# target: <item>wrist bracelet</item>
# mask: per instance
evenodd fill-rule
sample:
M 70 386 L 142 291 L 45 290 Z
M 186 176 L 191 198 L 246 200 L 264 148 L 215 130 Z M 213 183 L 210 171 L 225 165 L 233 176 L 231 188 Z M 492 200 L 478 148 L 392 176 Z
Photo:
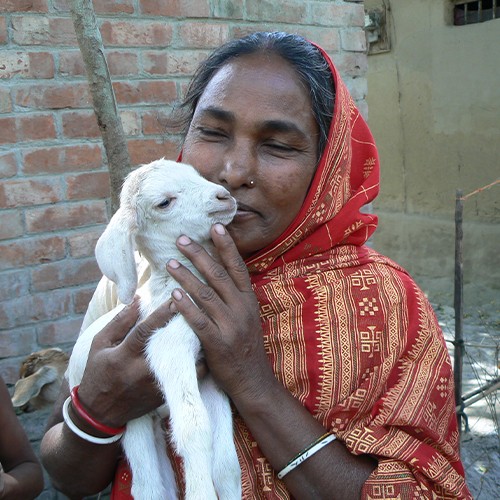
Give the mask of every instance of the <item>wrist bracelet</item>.
M 336 436 L 332 432 L 328 432 L 320 437 L 299 453 L 277 474 L 277 478 L 281 479 L 299 465 L 317 452 L 328 444 L 335 440 Z
M 71 401 L 71 396 L 65 400 L 63 405 L 62 410 L 64 421 L 68 427 L 71 431 L 82 439 L 89 442 L 96 444 L 110 444 L 115 442 L 119 440 L 122 436 L 122 434 L 117 434 L 110 437 L 105 438 L 101 438 L 94 436 L 88 434 L 76 426 L 69 416 L 68 407 Z
M 78 395 L 78 391 L 79 387 L 77 384 L 71 391 L 71 397 L 72 405 L 77 414 L 85 421 L 97 430 L 105 434 L 111 435 L 115 435 L 122 434 L 126 430 L 126 426 L 121 427 L 117 428 L 108 426 L 99 422 L 92 417 L 83 407 L 80 401 Z

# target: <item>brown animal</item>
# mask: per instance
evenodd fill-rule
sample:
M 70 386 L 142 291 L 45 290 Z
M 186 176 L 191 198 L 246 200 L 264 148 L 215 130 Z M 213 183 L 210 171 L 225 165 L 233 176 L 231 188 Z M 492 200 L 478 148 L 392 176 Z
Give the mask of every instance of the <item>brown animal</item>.
M 69 355 L 58 348 L 50 348 L 31 353 L 22 363 L 20 369 L 20 379 L 16 382 L 12 399 L 12 403 L 15 408 L 19 408 L 26 412 L 42 409 L 54 403 L 58 395 L 59 391 L 68 363 Z

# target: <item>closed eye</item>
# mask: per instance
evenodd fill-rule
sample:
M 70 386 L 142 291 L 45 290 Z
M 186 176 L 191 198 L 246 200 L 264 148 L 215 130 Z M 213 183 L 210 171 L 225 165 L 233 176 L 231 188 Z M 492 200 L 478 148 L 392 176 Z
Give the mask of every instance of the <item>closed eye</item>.
M 226 137 L 226 134 L 222 131 L 217 129 L 201 127 L 197 127 L 198 132 L 203 136 L 207 138 L 222 138 Z
M 173 200 L 172 198 L 166 198 L 160 203 L 159 203 L 156 207 L 160 209 L 164 209 L 170 206 L 170 205 Z

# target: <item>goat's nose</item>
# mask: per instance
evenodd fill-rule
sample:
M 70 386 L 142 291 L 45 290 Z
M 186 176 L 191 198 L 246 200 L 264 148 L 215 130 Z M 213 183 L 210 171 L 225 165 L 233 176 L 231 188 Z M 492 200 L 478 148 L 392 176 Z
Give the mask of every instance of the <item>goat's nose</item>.
M 230 192 L 224 189 L 221 189 L 216 192 L 216 198 L 221 201 L 225 201 L 230 199 L 231 197 Z

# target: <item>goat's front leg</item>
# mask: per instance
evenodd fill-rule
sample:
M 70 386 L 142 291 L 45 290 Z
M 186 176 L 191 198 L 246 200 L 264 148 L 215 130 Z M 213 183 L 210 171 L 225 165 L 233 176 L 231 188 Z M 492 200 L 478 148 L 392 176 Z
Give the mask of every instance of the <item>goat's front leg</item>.
M 215 384 L 211 375 L 207 375 L 200 383 L 200 392 L 211 421 L 213 440 L 213 478 L 219 500 L 241 500 L 241 470 L 234 442 L 232 413 L 228 396 Z
M 173 500 L 177 499 L 175 478 L 170 463 L 168 463 L 170 478 L 168 483 L 164 485 L 165 470 L 161 470 L 168 458 L 166 454 L 166 444 L 164 438 L 162 445 L 163 453 L 156 442 L 157 434 L 155 430 L 155 423 L 152 415 L 146 415 L 136 419 L 129 421 L 122 442 L 123 448 L 132 473 L 132 487 L 131 492 L 134 499 L 139 500 Z
M 199 340 L 182 318 L 178 316 L 171 321 L 168 326 L 156 332 L 149 341 L 146 352 L 150 366 L 159 383 L 170 411 L 171 440 L 184 465 L 186 489 L 186 500 L 217 500 L 212 478 L 212 434 L 209 417 L 200 395 L 196 370 L 196 361 L 200 348 Z

